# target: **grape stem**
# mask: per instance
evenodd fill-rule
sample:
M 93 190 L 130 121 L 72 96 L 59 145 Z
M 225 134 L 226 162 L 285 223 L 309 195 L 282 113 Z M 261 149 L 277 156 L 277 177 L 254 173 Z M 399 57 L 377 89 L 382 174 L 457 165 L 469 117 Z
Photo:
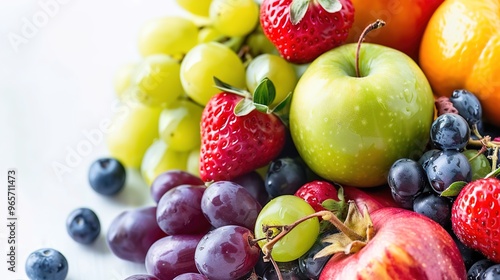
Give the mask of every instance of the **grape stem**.
M 477 124 L 472 126 L 472 131 L 474 135 L 478 138 L 480 138 L 478 140 L 470 139 L 469 138 L 468 144 L 472 146 L 482 147 L 481 148 L 477 155 L 470 159 L 471 160 L 483 153 L 488 149 L 486 148 L 493 148 L 494 150 L 493 154 L 490 157 L 492 161 L 492 172 L 489 174 L 495 173 L 495 170 L 499 159 L 498 157 L 498 153 L 500 146 L 500 142 L 498 141 L 492 141 L 490 136 L 489 135 L 482 137 L 477 128 Z
M 358 40 L 355 58 L 355 65 L 356 77 L 362 77 L 360 76 L 359 65 L 359 60 L 361 43 L 363 42 L 366 36 L 369 32 L 384 26 L 385 22 L 379 19 L 377 19 L 377 20 L 366 27 L 361 34 Z

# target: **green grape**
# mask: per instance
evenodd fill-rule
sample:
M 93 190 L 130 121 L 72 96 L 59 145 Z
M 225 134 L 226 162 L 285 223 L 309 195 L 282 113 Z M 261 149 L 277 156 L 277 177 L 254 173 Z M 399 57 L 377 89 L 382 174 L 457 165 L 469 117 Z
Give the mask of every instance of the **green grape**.
M 153 106 L 169 104 L 173 102 L 184 93 L 180 79 L 180 64 L 178 61 L 167 55 L 158 54 L 146 57 L 138 66 L 132 78 L 132 85 L 129 89 L 129 94 L 144 104 Z
M 266 236 L 262 229 L 262 225 L 288 225 L 308 215 L 315 213 L 315 210 L 306 202 L 297 196 L 291 195 L 282 195 L 273 199 L 266 204 L 258 215 L 255 227 L 255 235 L 256 239 L 265 238 Z M 298 225 L 274 245 L 271 255 L 276 262 L 286 262 L 296 260 L 310 249 L 319 235 L 319 222 L 317 218 L 312 218 L 303 222 Z M 261 247 L 267 242 L 263 240 L 258 242 Z
M 139 44 L 139 50 L 143 57 L 155 54 L 164 54 L 179 58 L 180 58 L 198 43 L 198 28 L 192 20 L 177 16 L 168 16 L 147 21 L 140 31 L 138 40 Z
M 244 36 L 251 32 L 257 25 L 259 21 L 259 5 L 253 0 L 213 0 L 210 6 L 209 12 L 209 16 L 215 28 L 225 35 L 233 37 L 234 36 Z
M 201 105 L 206 105 L 212 96 L 220 92 L 215 86 L 213 79 L 214 76 L 227 83 L 235 87 L 244 88 L 245 84 L 245 70 L 242 62 L 238 56 L 228 47 L 220 43 L 214 42 L 208 42 L 196 46 L 185 56 L 181 64 L 180 77 L 184 90 L 189 97 Z
M 192 14 L 204 17 L 208 17 L 209 13 L 209 8 L 212 1 L 213 0 L 176 0 L 176 1 L 180 7 Z
M 287 95 L 293 91 L 298 80 L 293 66 L 280 56 L 269 54 L 262 54 L 253 59 L 248 65 L 246 73 L 246 84 L 248 89 L 252 92 L 265 77 L 269 78 L 274 84 L 276 91 L 276 95 L 275 99 L 271 105 L 271 107 L 275 106 L 284 99 Z
M 274 45 L 265 35 L 261 30 L 257 30 L 249 35 L 246 42 L 250 49 L 250 54 L 255 57 L 261 54 L 266 54 L 264 53 L 279 55 L 278 51 Z
M 127 167 L 132 168 L 139 168 L 141 164 L 144 154 L 148 148 L 158 136 L 158 122 L 162 107 L 150 107 L 126 98 L 114 111 L 114 115 L 110 125 L 109 131 L 106 138 L 107 147 L 112 157 L 115 157 Z
M 224 37 L 218 30 L 210 26 L 206 26 L 201 29 L 200 30 L 198 36 L 198 42 L 201 43 L 205 43 L 213 41 L 216 41 L 221 38 Z
M 163 141 L 160 139 L 156 140 L 150 145 L 145 153 L 140 167 L 142 176 L 147 185 L 151 186 L 151 184 L 158 175 L 166 171 L 171 170 L 179 170 L 186 171 L 187 163 L 187 159 L 190 152 L 179 152 L 174 150 L 170 147 Z
M 159 123 L 159 132 L 160 136 L 168 145 L 172 149 L 178 151 L 188 151 L 200 146 L 201 141 L 200 134 L 200 125 L 203 108 L 191 101 L 187 100 L 179 100 L 179 101 L 163 110 L 160 116 Z
M 113 84 L 116 95 L 120 98 L 121 98 L 131 85 L 131 82 L 132 76 L 135 71 L 137 67 L 137 63 L 131 63 L 123 65 L 116 72 L 113 80 Z
M 467 150 L 462 153 L 469 159 L 469 162 L 471 167 L 472 181 L 482 178 L 483 178 L 489 173 L 493 170 L 492 169 L 491 165 L 486 156 L 482 153 L 478 156 L 471 160 L 470 159 L 477 155 L 477 153 L 480 151 L 471 149 L 472 150 Z
M 188 172 L 198 177 L 200 177 L 199 171 L 200 155 L 200 147 L 198 147 L 192 150 L 191 150 L 188 156 L 187 165 L 187 172 Z

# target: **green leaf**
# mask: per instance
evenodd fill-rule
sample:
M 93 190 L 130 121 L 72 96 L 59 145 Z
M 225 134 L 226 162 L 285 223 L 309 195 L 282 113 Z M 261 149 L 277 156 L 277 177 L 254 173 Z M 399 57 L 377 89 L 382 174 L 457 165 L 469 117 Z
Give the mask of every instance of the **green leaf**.
M 328 12 L 330 13 L 334 13 L 339 11 L 342 9 L 342 5 L 339 0 L 318 0 L 319 3 L 322 7 L 324 9 Z
M 234 109 L 234 114 L 237 116 L 243 116 L 248 114 L 256 108 L 252 100 L 245 98 L 243 99 L 237 103 Z
M 253 104 L 254 106 L 257 110 L 258 111 L 266 114 L 270 114 L 271 113 L 269 107 L 266 105 L 259 104 L 254 102 Z
M 290 6 L 290 18 L 292 25 L 296 25 L 297 24 L 302 20 L 305 15 L 307 11 L 309 6 L 310 0 L 293 0 Z
M 292 95 L 292 92 L 289 92 L 286 97 L 275 106 L 272 110 L 274 112 L 278 112 L 282 110 L 290 103 Z
M 457 196 L 465 185 L 467 185 L 467 182 L 463 181 L 455 181 L 457 182 L 453 182 L 448 188 L 443 191 L 440 195 L 446 197 L 452 197 Z
M 276 94 L 275 86 L 271 80 L 267 78 L 264 78 L 258 85 L 255 89 L 253 95 L 253 99 L 255 103 L 264 105 L 268 105 L 272 103 L 274 101 Z
M 224 91 L 236 94 L 243 97 L 248 98 L 251 96 L 249 92 L 245 90 L 234 87 L 220 80 L 216 77 L 214 75 L 213 79 L 216 87 L 221 90 Z

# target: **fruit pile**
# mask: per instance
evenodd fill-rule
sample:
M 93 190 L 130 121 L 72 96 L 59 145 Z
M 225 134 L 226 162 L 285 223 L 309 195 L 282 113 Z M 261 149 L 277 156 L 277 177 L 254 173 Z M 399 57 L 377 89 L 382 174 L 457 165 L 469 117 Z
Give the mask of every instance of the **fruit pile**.
M 117 216 L 106 230 L 107 245 L 113 254 L 125 261 L 144 263 L 147 274 L 130 275 L 126 280 L 249 279 L 406 279 L 475 279 L 500 279 L 500 120 L 494 108 L 500 99 L 497 83 L 485 88 L 483 80 L 466 79 L 466 84 L 456 82 L 470 73 L 468 57 L 455 57 L 451 69 L 434 70 L 447 65 L 435 65 L 438 58 L 447 60 L 450 48 L 428 50 L 435 43 L 443 40 L 457 48 L 490 48 L 483 36 L 492 23 L 478 19 L 488 12 L 469 1 L 407 1 L 398 5 L 386 0 L 372 1 L 377 7 L 352 0 L 176 0 L 187 16 L 170 16 L 146 22 L 139 36 L 140 62 L 124 66 L 116 75 L 115 88 L 122 105 L 117 111 L 107 141 L 110 156 L 96 161 L 89 169 L 89 183 L 94 191 L 110 197 L 123 190 L 127 169 L 139 169 L 156 205 L 126 211 Z M 30 279 L 65 279 L 69 263 L 59 251 L 43 248 L 30 255 L 25 268 Z M 98 216 L 89 208 L 78 208 L 68 216 L 67 231 L 76 242 L 90 245 L 102 231 Z M 454 22 L 454 28 L 472 28 L 480 39 L 450 37 L 438 22 Z M 494 54 L 475 57 L 482 73 L 497 65 Z M 455 12 L 459 5 L 468 7 L 479 25 L 472 27 Z M 500 0 L 487 0 L 491 7 L 500 8 Z

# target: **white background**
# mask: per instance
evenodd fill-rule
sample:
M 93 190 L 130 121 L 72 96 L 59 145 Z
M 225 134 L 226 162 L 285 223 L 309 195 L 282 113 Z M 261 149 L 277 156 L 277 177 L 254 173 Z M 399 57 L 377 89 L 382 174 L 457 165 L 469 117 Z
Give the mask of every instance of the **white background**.
M 143 265 L 123 261 L 112 255 L 105 242 L 105 234 L 112 219 L 123 210 L 152 204 L 149 191 L 136 172 L 130 172 L 125 190 L 115 198 L 104 198 L 93 192 L 87 182 L 87 170 L 92 161 L 107 154 L 104 139 L 95 136 L 91 144 L 86 134 L 97 131 L 101 122 L 109 119 L 116 100 L 112 84 L 114 74 L 121 65 L 140 59 L 137 47 L 138 31 L 144 22 L 153 18 L 182 12 L 172 0 L 0 0 L 0 221 L 0 279 L 14 280 L 27 279 L 24 270 L 25 259 L 32 251 L 45 247 L 57 249 L 65 255 L 69 263 L 68 280 L 89 279 L 122 280 L 133 274 L 146 272 Z M 99 239 L 91 246 L 79 245 L 68 236 L 65 227 L 65 219 L 72 210 L 84 206 L 93 209 L 101 220 L 102 230 Z M 17 254 L 15 275 L 7 271 L 7 217 L 6 204 L 8 168 L 16 168 L 18 172 L 17 187 Z M 57 163 L 65 164 L 72 171 L 57 176 L 53 166 Z M 56 3 L 48 13 L 40 3 Z M 17 36 L 24 38 L 17 46 L 10 41 Z M 80 157 L 73 157 L 80 146 Z M 32 23 L 36 28 L 27 28 Z

